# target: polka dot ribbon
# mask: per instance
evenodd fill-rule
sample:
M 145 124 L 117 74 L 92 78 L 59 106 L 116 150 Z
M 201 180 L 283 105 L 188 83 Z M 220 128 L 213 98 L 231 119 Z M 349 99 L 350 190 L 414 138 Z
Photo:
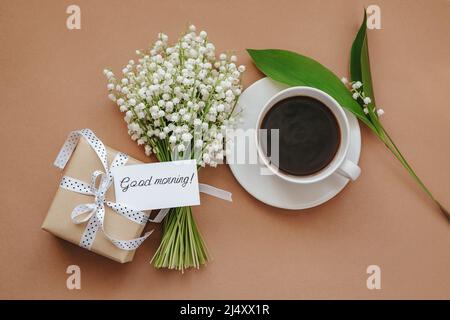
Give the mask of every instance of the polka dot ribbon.
M 89 144 L 96 153 L 103 165 L 104 171 L 97 170 L 92 173 L 90 184 L 71 177 L 64 176 L 60 182 L 60 186 L 65 189 L 82 194 L 94 196 L 94 202 L 79 205 L 74 208 L 71 214 L 72 223 L 79 224 L 87 223 L 79 244 L 82 247 L 90 250 L 92 246 L 98 231 L 101 230 L 108 239 L 117 247 L 124 250 L 135 250 L 153 231 L 147 232 L 144 236 L 129 240 L 120 240 L 113 237 L 106 232 L 104 227 L 105 211 L 105 205 L 109 207 L 115 212 L 136 223 L 144 225 L 148 222 L 161 222 L 164 217 L 167 213 L 168 209 L 162 209 L 154 219 L 149 219 L 148 214 L 119 203 L 112 202 L 105 199 L 106 192 L 111 185 L 113 179 L 111 171 L 108 167 L 107 154 L 105 146 L 95 135 L 90 129 L 83 129 L 70 133 L 59 153 L 54 163 L 56 167 L 63 169 L 67 163 L 76 147 L 80 138 L 83 137 Z M 129 160 L 127 155 L 119 152 L 112 161 L 111 168 L 122 166 Z

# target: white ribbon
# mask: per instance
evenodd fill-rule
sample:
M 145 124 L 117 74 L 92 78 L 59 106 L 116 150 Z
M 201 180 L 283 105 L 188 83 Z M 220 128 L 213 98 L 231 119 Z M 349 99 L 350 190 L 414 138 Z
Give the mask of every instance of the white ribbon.
M 207 184 L 199 183 L 199 192 L 207 194 L 226 201 L 232 202 L 232 193 L 209 185 Z M 158 213 L 153 219 L 148 221 L 150 221 L 160 223 L 164 218 L 167 214 L 169 212 L 170 208 L 162 208 Z
M 150 219 L 147 213 L 131 208 L 123 204 L 105 200 L 105 196 L 106 192 L 112 183 L 113 177 L 110 169 L 115 167 L 122 166 L 128 161 L 128 156 L 120 151 L 115 157 L 110 168 L 108 168 L 107 153 L 104 145 L 89 128 L 70 132 L 54 163 L 57 168 L 64 169 L 77 145 L 81 136 L 85 139 L 96 153 L 100 160 L 105 171 L 97 170 L 92 173 L 90 184 L 68 176 L 63 176 L 59 186 L 65 189 L 82 194 L 94 196 L 94 202 L 79 205 L 74 208 L 71 214 L 71 219 L 74 224 L 78 224 L 87 223 L 79 244 L 82 247 L 90 250 L 93 244 L 97 232 L 101 229 L 105 236 L 117 247 L 124 250 L 136 250 L 140 245 L 153 231 L 147 232 L 144 236 L 129 240 L 122 240 L 116 239 L 108 234 L 104 229 L 105 209 L 105 205 L 109 207 L 115 212 L 136 223 L 144 225 L 148 222 L 160 223 L 169 211 L 170 208 L 161 209 L 153 219 Z M 227 201 L 232 201 L 230 192 L 205 184 L 199 183 L 199 191 Z

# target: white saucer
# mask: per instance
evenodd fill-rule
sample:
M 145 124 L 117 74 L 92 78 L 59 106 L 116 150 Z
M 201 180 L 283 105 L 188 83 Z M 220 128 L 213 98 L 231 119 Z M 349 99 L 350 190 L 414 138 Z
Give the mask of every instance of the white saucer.
M 235 177 L 245 190 L 257 199 L 269 205 L 281 208 L 296 210 L 309 208 L 317 206 L 329 200 L 339 193 L 347 184 L 349 180 L 337 174 L 332 175 L 323 181 L 317 183 L 306 185 L 291 183 L 284 180 L 274 175 L 261 175 L 260 171 L 262 164 L 230 164 L 231 171 Z M 264 78 L 249 86 L 241 95 L 238 104 L 238 108 L 242 110 L 241 117 L 242 122 L 238 124 L 238 128 L 245 129 L 255 128 L 258 115 L 261 109 L 271 96 L 288 87 L 268 78 Z M 350 127 L 350 145 L 347 158 L 356 164 L 358 163 L 361 149 L 361 141 L 359 124 L 355 116 L 345 109 L 348 118 Z M 240 152 L 247 152 L 247 150 L 240 150 Z

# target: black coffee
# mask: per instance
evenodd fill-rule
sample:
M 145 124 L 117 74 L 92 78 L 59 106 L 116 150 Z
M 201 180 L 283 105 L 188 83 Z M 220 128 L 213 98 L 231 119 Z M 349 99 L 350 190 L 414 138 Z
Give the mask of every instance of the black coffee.
M 262 121 L 261 128 L 268 129 L 268 139 L 267 143 L 268 155 L 270 157 L 271 143 L 270 129 L 279 129 L 279 161 L 278 168 L 288 174 L 299 176 L 311 175 L 325 168 L 333 159 L 340 145 L 340 129 L 336 118 L 330 109 L 321 102 L 313 98 L 304 96 L 295 96 L 277 102 L 267 113 Z

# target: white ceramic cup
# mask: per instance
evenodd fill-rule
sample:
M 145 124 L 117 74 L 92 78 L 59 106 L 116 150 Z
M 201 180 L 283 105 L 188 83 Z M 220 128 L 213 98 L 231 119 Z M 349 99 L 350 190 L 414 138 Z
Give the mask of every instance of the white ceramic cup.
M 338 104 L 336 100 L 326 93 L 318 89 L 304 86 L 298 86 L 285 89 L 272 97 L 265 105 L 262 109 L 258 117 L 255 133 L 256 146 L 259 157 L 266 166 L 276 175 L 281 178 L 290 182 L 302 184 L 316 183 L 325 179 L 335 173 L 352 180 L 356 180 L 362 171 L 357 165 L 346 158 L 350 143 L 350 129 L 347 117 L 342 107 Z M 310 175 L 302 176 L 291 175 L 278 169 L 265 154 L 263 146 L 267 145 L 265 140 L 268 137 L 262 133 L 261 124 L 268 111 L 278 102 L 287 98 L 295 96 L 305 96 L 313 98 L 320 101 L 332 111 L 337 120 L 340 130 L 340 145 L 333 159 L 326 167 L 319 171 Z

